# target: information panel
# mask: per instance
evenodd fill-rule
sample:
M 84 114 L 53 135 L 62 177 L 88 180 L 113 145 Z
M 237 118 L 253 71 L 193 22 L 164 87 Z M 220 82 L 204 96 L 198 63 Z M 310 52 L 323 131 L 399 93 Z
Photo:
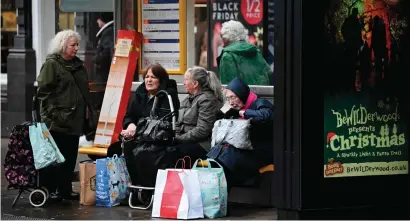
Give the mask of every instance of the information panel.
M 169 74 L 183 74 L 186 69 L 186 2 L 177 0 L 138 0 L 139 16 L 139 31 L 143 33 L 144 39 L 140 59 L 140 71 L 153 64 L 158 63 L 162 65 L 167 70 Z

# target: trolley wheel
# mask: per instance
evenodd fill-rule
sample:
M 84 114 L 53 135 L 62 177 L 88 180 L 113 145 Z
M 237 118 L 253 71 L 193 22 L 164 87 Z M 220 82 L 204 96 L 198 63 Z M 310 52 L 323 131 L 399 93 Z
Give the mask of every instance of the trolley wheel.
M 47 199 L 51 196 L 50 195 L 48 189 L 45 187 L 41 187 L 40 189 L 44 191 L 46 193 Z
M 35 207 L 40 207 L 44 205 L 47 199 L 47 194 L 44 190 L 40 189 L 35 189 L 30 193 L 29 198 L 30 204 Z

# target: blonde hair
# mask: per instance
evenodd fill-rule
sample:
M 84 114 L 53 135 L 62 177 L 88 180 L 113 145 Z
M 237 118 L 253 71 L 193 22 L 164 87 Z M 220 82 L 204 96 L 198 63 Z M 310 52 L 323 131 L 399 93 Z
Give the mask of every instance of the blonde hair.
M 224 97 L 222 91 L 222 86 L 218 78 L 214 72 L 206 70 L 205 68 L 194 66 L 193 68 L 189 68 L 185 73 L 185 75 L 190 72 L 190 76 L 191 80 L 197 81 L 201 89 L 208 88 L 213 92 L 218 100 L 222 102 L 224 101 Z
M 61 54 L 65 49 L 67 45 L 68 40 L 73 37 L 75 37 L 79 42 L 81 39 L 81 37 L 79 33 L 73 30 L 67 29 L 69 30 L 65 30 L 58 32 L 50 42 L 48 50 L 48 54 Z

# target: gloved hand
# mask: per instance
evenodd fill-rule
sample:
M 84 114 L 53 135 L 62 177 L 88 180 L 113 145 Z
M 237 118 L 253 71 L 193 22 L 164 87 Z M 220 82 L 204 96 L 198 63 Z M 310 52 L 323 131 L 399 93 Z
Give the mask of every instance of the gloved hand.
M 235 119 L 239 118 L 240 117 L 239 112 L 239 110 L 232 108 L 230 108 L 225 114 L 225 118 L 228 119 L 232 118 Z
M 224 118 L 225 116 L 225 115 L 221 110 L 218 110 L 217 114 L 216 112 L 216 120 L 219 120 Z

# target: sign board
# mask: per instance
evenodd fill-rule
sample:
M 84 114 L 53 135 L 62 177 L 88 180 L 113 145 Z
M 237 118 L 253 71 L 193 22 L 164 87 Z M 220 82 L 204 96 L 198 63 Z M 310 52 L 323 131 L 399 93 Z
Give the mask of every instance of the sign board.
M 119 134 L 122 130 L 122 123 L 128 104 L 133 79 L 140 50 L 142 38 L 142 34 L 134 31 L 119 30 L 118 32 L 114 55 L 112 61 L 107 83 L 99 119 L 96 134 L 93 145 L 99 147 L 107 147 L 112 143 L 118 141 Z
M 174 0 L 142 0 L 138 2 L 138 31 L 143 33 L 144 37 L 140 60 L 140 71 L 153 64 L 158 63 L 162 65 L 167 70 L 169 74 L 184 74 L 186 67 L 186 1 Z
M 365 92 L 350 94 L 327 96 L 324 103 L 324 127 L 325 131 L 324 138 L 324 178 L 361 176 L 384 175 L 408 174 L 408 129 L 405 121 L 401 116 L 399 103 L 396 97 L 372 93 Z
M 110 0 L 60 0 L 60 10 L 63 12 L 114 12 L 114 7 L 115 9 L 114 2 L 116 1 Z

